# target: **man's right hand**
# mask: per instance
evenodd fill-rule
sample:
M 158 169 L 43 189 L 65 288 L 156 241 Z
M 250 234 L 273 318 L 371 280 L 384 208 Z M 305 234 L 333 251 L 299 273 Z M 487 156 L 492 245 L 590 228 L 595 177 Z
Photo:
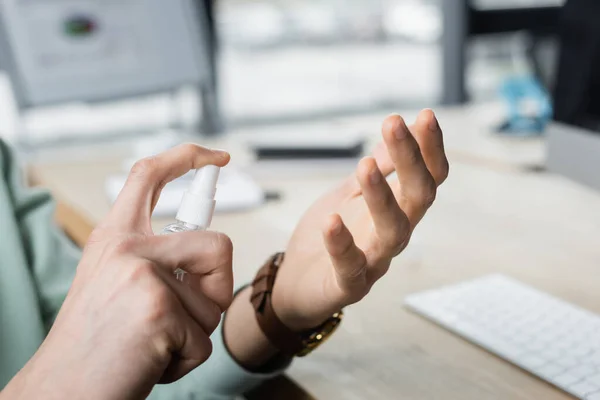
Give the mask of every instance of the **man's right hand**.
M 212 232 L 190 232 L 159 236 L 153 234 L 150 221 L 152 211 L 165 184 L 191 170 L 209 164 L 224 166 L 230 160 L 227 153 L 186 144 L 137 163 L 133 168 L 126 184 L 110 213 L 92 234 L 85 249 L 70 291 L 48 336 L 38 351 L 25 367 L 2 392 L 12 399 L 28 398 L 63 399 L 137 399 L 146 397 L 156 383 L 176 381 L 205 361 L 213 349 L 209 337 L 219 324 L 221 313 L 230 306 L 233 290 L 231 241 L 225 235 Z M 177 281 L 172 273 L 179 267 L 188 272 L 186 285 Z

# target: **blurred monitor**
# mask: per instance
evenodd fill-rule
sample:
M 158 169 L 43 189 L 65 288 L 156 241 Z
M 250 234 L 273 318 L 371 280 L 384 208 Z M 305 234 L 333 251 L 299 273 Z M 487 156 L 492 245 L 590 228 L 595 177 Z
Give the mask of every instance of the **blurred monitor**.
M 554 93 L 554 121 L 548 129 L 548 154 L 547 165 L 550 170 L 600 190 L 600 25 L 597 20 L 600 13 L 600 3 L 596 0 L 568 0 L 562 11 L 560 37 L 560 53 L 557 77 Z
M 206 53 L 205 28 L 198 18 L 201 14 L 193 0 L 1 0 L 0 4 L 0 64 L 9 74 L 19 109 L 72 101 L 95 102 L 172 90 L 187 84 L 196 84 L 208 79 L 209 61 Z
M 600 14 L 600 3 L 596 0 L 568 0 L 562 11 L 560 35 L 560 52 L 557 77 L 554 93 L 554 117 L 556 121 L 600 133 L 600 25 L 598 21 Z

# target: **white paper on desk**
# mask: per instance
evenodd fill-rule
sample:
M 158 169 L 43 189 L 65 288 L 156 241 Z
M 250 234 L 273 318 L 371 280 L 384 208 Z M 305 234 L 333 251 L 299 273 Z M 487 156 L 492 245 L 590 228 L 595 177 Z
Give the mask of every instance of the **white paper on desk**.
M 249 176 L 230 167 L 225 167 L 221 172 L 217 186 L 217 190 L 215 198 L 216 202 L 215 213 L 227 212 L 240 211 L 258 207 L 264 203 L 265 195 L 261 187 Z M 164 188 L 154 211 L 154 215 L 160 217 L 174 217 L 180 205 L 183 194 L 188 187 L 194 173 L 191 173 L 170 183 Z M 123 187 L 127 177 L 126 175 L 116 175 L 108 178 L 105 184 L 106 191 L 111 202 L 115 201 L 119 193 Z

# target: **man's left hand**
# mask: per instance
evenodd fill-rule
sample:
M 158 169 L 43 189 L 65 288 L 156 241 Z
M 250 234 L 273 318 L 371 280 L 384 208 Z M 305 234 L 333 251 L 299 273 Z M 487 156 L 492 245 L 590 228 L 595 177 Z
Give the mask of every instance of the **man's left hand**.
M 434 113 L 424 109 L 410 129 L 399 115 L 392 115 L 383 122 L 383 142 L 375 151 L 373 157 L 366 157 L 360 163 L 355 174 L 346 179 L 342 184 L 313 204 L 300 221 L 288 245 L 284 262 L 279 271 L 273 291 L 273 308 L 282 322 L 291 329 L 299 331 L 316 327 L 345 306 L 358 302 L 366 296 L 374 283 L 385 275 L 393 258 L 400 254 L 408 244 L 411 234 L 435 199 L 437 189 L 447 177 L 449 168 L 444 149 L 442 133 Z M 386 177 L 395 171 L 397 176 L 388 182 Z

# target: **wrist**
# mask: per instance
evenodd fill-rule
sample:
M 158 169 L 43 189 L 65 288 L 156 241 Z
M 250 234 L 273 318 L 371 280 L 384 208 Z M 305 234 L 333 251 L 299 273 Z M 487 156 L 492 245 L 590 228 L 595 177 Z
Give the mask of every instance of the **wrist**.
M 313 328 L 321 324 L 327 317 L 321 318 L 313 316 L 307 315 L 299 311 L 303 307 L 294 307 L 293 302 L 291 304 L 285 290 L 275 283 L 272 294 L 271 299 L 273 310 L 277 316 L 286 327 L 297 333 Z
M 259 270 L 251 286 L 240 291 L 235 297 L 224 319 L 223 334 L 225 345 L 233 358 L 241 365 L 251 370 L 264 366 L 269 361 L 289 360 L 296 356 L 305 356 L 314 350 L 334 332 L 340 324 L 342 315 L 341 311 L 330 311 L 322 304 L 317 304 L 307 301 L 304 307 L 291 307 L 286 301 L 293 298 L 285 287 L 278 284 L 280 276 L 279 272 L 284 258 L 283 253 L 277 253 L 270 258 Z M 303 314 L 293 310 L 309 310 L 315 306 L 317 312 Z
M 223 337 L 225 345 L 233 358 L 243 367 L 252 371 L 256 370 L 268 363 L 274 357 L 278 354 L 278 350 L 272 345 L 260 328 L 256 319 L 255 311 L 250 300 L 252 288 L 248 287 L 239 292 L 235 297 L 232 304 L 225 315 L 223 329 Z
M 333 306 L 329 308 L 321 302 L 314 302 L 310 297 L 301 295 L 295 295 L 295 290 L 285 287 L 286 282 L 280 279 L 276 279 L 273 288 L 271 299 L 273 309 L 275 313 L 284 325 L 291 330 L 298 333 L 313 329 L 319 326 L 329 319 L 334 313 L 339 312 L 342 307 Z M 285 272 L 287 260 L 283 260 L 280 270 Z

